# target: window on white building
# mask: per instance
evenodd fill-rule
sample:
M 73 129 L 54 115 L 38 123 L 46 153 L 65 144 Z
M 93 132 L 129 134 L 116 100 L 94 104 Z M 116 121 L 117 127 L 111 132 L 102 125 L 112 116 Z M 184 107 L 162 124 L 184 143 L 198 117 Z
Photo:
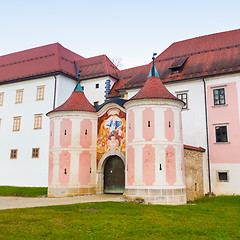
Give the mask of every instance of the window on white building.
M 15 103 L 22 103 L 23 99 L 23 89 L 19 89 L 21 90 L 16 90 L 16 96 Z
M 37 89 L 36 100 L 44 100 L 44 86 L 38 86 Z
M 99 83 L 98 83 L 95 85 L 97 89 L 98 87 L 99 89 Z
M 228 182 L 229 180 L 229 176 L 228 171 L 217 171 L 217 181 L 222 182 Z
M 177 98 L 183 101 L 185 104 L 183 107 L 183 109 L 188 109 L 188 97 L 186 92 L 181 92 L 183 93 L 177 93 Z
M 32 148 L 32 158 L 39 158 L 39 154 L 40 148 Z
M 16 149 L 11 149 L 10 154 L 10 159 L 17 159 L 17 154 L 18 150 Z
M 99 105 L 99 101 L 97 101 L 93 102 L 94 107 L 95 106 L 98 106 Z
M 34 129 L 41 129 L 42 127 L 42 114 L 40 115 L 35 115 L 34 118 Z
M 20 131 L 21 117 L 14 117 L 13 120 L 13 131 Z
M 224 105 L 226 104 L 225 89 L 224 87 L 220 88 L 214 88 L 213 91 L 213 96 L 214 106 Z
M 1 92 L 0 95 L 0 106 L 4 105 L 3 104 L 4 92 Z
M 228 142 L 228 126 L 226 125 L 219 125 L 215 126 L 215 137 L 216 143 L 227 142 Z

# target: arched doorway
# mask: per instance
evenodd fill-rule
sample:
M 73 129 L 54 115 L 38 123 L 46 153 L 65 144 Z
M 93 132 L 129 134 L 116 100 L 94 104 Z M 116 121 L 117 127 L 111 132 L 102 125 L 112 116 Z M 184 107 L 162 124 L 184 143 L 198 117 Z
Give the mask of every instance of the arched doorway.
M 106 161 L 104 167 L 104 193 L 116 193 L 120 194 L 124 193 L 125 189 L 125 168 L 124 163 L 120 157 L 115 155 L 116 156 L 110 156 Z

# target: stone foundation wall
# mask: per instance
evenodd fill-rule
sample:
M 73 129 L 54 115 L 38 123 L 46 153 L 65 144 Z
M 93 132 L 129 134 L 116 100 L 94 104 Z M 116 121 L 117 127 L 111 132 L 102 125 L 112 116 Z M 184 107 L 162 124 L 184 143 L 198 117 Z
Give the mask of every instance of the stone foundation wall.
M 67 197 L 83 195 L 94 194 L 96 193 L 96 187 L 76 188 L 60 187 L 56 188 L 58 187 L 54 188 L 48 188 L 48 197 Z
M 124 195 L 126 199 L 134 201 L 138 199 L 142 199 L 145 203 L 156 204 L 172 205 L 176 205 L 185 204 L 186 202 L 186 191 L 185 187 L 174 187 L 170 188 L 170 187 L 163 188 L 159 187 L 153 188 L 142 188 L 140 187 L 136 188 L 132 187 L 134 188 L 127 188 L 125 189 L 125 193 Z
M 191 149 L 188 149 L 184 148 L 185 171 L 186 189 L 187 201 L 192 201 L 198 198 L 200 198 L 204 196 L 203 174 L 203 159 L 204 151 L 199 151 Z

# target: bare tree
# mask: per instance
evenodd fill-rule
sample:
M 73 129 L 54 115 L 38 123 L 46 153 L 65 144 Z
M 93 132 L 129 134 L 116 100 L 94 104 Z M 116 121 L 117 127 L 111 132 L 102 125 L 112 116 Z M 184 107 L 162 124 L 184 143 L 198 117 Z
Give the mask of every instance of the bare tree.
M 122 62 L 122 58 L 118 57 L 111 57 L 110 60 L 114 63 L 117 68 L 122 68 L 123 66 Z

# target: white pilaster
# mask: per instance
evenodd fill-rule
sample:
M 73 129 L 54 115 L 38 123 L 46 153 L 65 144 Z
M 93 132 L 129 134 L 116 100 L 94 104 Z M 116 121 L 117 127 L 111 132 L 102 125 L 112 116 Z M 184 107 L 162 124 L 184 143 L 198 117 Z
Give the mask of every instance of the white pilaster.
M 143 133 L 142 129 L 143 123 L 142 124 L 143 118 L 143 113 L 142 115 L 143 109 L 136 108 L 138 109 L 133 109 L 135 117 L 134 118 L 134 123 L 135 127 L 134 125 L 135 136 L 134 134 L 135 137 L 133 141 L 133 142 L 144 141 L 143 137 Z
M 92 146 L 90 147 L 96 148 L 97 146 L 97 133 L 98 135 L 97 130 L 97 120 L 93 119 L 91 120 L 92 124 Z
M 167 108 L 159 108 L 153 107 L 155 108 L 151 108 L 154 110 L 154 114 L 155 130 L 155 138 L 154 136 L 153 141 L 166 141 L 165 136 L 165 124 L 164 113 L 166 109 Z
M 80 124 L 81 120 L 79 119 L 71 119 L 72 123 L 72 128 L 71 143 L 71 147 L 78 147 L 80 144 Z
M 134 148 L 135 152 L 134 157 L 135 155 L 134 162 L 134 181 L 133 185 L 145 185 L 143 181 L 143 161 L 142 157 L 143 153 L 142 151 L 143 145 L 136 145 L 132 147 Z
M 52 152 L 53 156 L 53 177 L 52 184 L 53 186 L 57 185 L 58 187 L 59 183 L 59 159 L 60 151 L 54 151 Z
M 90 151 L 91 155 L 91 172 L 90 177 L 91 175 L 90 184 L 96 184 L 96 160 L 97 162 L 96 157 L 96 151 Z
M 166 178 L 166 165 L 165 150 L 166 146 L 164 145 L 153 145 L 153 146 L 155 149 L 155 182 L 152 184 L 156 186 L 157 185 L 167 185 Z M 160 170 L 160 163 L 161 165 L 161 169 L 163 170 Z
M 182 150 L 183 146 L 181 145 L 174 145 L 175 153 L 176 169 L 176 181 L 174 185 L 183 185 L 182 170 Z
M 79 184 L 78 178 L 79 176 L 79 156 L 81 152 L 82 151 L 69 151 L 71 155 L 70 170 L 70 185 L 75 185 L 75 186 Z
M 61 119 L 55 119 L 54 122 L 54 147 L 52 148 L 60 148 L 60 125 Z

